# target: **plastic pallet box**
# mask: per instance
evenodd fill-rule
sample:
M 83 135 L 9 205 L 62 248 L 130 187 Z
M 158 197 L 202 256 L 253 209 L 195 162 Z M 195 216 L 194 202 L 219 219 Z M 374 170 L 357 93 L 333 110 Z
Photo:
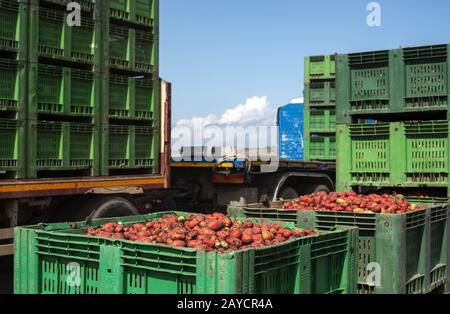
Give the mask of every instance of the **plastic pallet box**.
M 305 134 L 304 143 L 304 150 L 305 160 L 336 160 L 336 138 L 335 134 L 330 135 L 324 134 Z
M 27 56 L 27 23 L 28 9 L 26 1 L 8 0 L 4 0 L 0 2 L 0 50 L 14 52 L 18 54 L 16 56 L 18 60 L 25 61 Z
M 157 0 L 109 0 L 109 14 L 111 18 L 122 20 L 133 23 L 139 24 L 150 27 L 155 25 L 156 23 L 159 1 Z
M 92 13 L 96 8 L 98 5 L 96 7 L 96 0 L 78 0 L 77 2 L 80 6 L 80 8 L 84 11 Z M 59 5 L 62 7 L 67 8 L 68 4 L 73 3 L 73 1 L 69 0 L 45 0 L 45 2 L 52 3 Z M 40 0 L 28 0 L 26 1 L 32 5 L 38 5 L 40 4 Z M 100 0 L 99 2 L 106 1 L 104 0 Z
M 355 117 L 362 115 L 368 115 L 387 118 L 404 117 L 405 114 L 414 114 L 418 117 L 422 117 L 421 113 L 428 112 L 441 113 L 442 119 L 450 119 L 449 106 L 450 85 L 448 75 L 450 62 L 448 55 L 450 44 L 439 45 L 359 53 L 336 56 L 337 78 L 337 105 L 338 113 L 337 120 L 338 124 L 351 123 Z
M 135 113 L 134 117 L 137 119 L 148 120 L 153 120 L 155 113 L 155 92 L 153 83 L 154 81 L 150 79 L 141 78 L 137 79 L 134 79 L 135 89 L 135 98 L 134 96 L 135 101 L 134 105 L 135 109 Z
M 40 56 L 52 60 L 59 60 L 79 63 L 84 64 L 95 64 L 100 72 L 103 48 L 102 40 L 107 40 L 108 38 L 104 36 L 104 26 L 101 21 L 96 19 L 92 12 L 82 10 L 80 22 L 81 26 L 69 26 L 67 20 L 69 12 L 64 5 L 51 8 L 40 6 L 33 3 L 30 7 L 29 29 L 30 27 L 29 46 L 29 61 L 37 63 Z M 86 8 L 83 4 L 90 3 L 83 1 L 81 8 Z M 65 2 L 56 0 L 51 2 L 60 3 Z
M 335 55 L 325 55 L 323 56 L 315 56 L 305 57 L 304 64 L 304 82 L 308 83 L 315 80 L 330 80 L 335 79 L 336 72 Z
M 101 86 L 102 82 L 101 73 L 94 72 L 90 70 L 72 68 L 53 65 L 30 63 L 29 84 L 29 104 L 28 119 L 36 119 L 38 113 L 53 114 L 83 117 L 94 117 L 95 121 L 98 121 L 102 108 L 100 108 Z
M 15 228 L 15 264 L 14 293 L 86 294 L 153 294 L 157 293 L 184 294 L 204 294 L 227 293 L 252 294 L 275 293 L 291 294 L 308 293 L 354 293 L 356 289 L 356 249 L 357 230 L 353 228 L 342 228 L 319 235 L 302 238 L 263 248 L 242 250 L 231 253 L 206 252 L 202 250 L 120 240 L 112 240 L 85 235 L 85 223 L 77 223 L 77 229 L 73 229 L 69 223 L 54 224 Z M 139 216 L 120 218 L 123 223 L 140 223 L 159 218 L 168 212 Z M 80 275 L 79 285 L 72 284 L 70 275 L 75 269 Z M 110 218 L 92 222 L 92 224 L 103 224 L 117 219 Z M 292 223 L 285 226 L 293 227 Z
M 26 124 L 24 120 L 4 119 L 0 119 L 0 179 L 15 179 L 24 178 L 26 175 L 25 169 L 26 165 L 26 143 L 25 139 L 26 129 Z
M 448 136 L 449 126 L 449 121 L 420 121 L 418 122 L 400 122 L 368 124 L 337 125 L 337 140 L 338 152 L 337 161 L 339 165 L 336 176 L 337 184 L 337 190 L 346 191 L 355 186 L 430 187 L 449 187 L 449 140 Z
M 273 202 L 271 208 L 265 208 L 260 204 L 252 204 L 244 207 L 228 206 L 228 214 L 243 218 L 262 219 L 267 219 L 285 222 L 292 222 L 301 228 L 316 228 L 320 230 L 328 230 L 336 226 L 353 226 L 359 228 L 359 240 L 358 293 L 363 294 L 425 294 L 443 285 L 448 292 L 450 285 L 450 272 L 449 268 L 450 256 L 448 248 L 450 241 L 449 237 L 450 215 L 448 204 L 428 204 L 429 208 L 420 211 L 397 215 L 361 213 L 352 213 L 321 211 L 298 211 L 281 209 L 282 202 Z M 371 280 L 379 269 L 379 282 Z
M 108 130 L 108 162 L 109 168 L 124 169 L 129 168 L 133 169 L 138 168 L 154 168 L 158 155 L 155 144 L 154 128 L 147 126 L 109 125 Z
M 304 119 L 305 131 L 305 135 L 313 133 L 335 133 L 336 129 L 336 111 L 334 106 L 325 107 L 321 106 L 319 107 L 308 105 L 305 108 L 305 115 Z
M 21 120 L 25 119 L 26 109 L 26 91 L 27 69 L 27 65 L 25 62 L 0 58 L 0 111 L 13 111 L 17 112 L 16 118 Z
M 156 101 L 155 81 L 151 78 L 145 77 L 133 77 L 115 74 L 108 75 L 109 101 L 109 116 L 113 118 L 136 119 L 141 120 L 154 121 L 157 107 L 158 105 Z
M 28 150 L 28 177 L 32 178 L 37 176 L 37 171 L 44 171 L 83 170 L 88 175 L 98 175 L 99 169 L 99 157 L 100 141 L 99 128 L 87 123 L 64 122 L 54 121 L 28 121 L 28 142 L 27 146 Z
M 124 70 L 135 71 L 141 73 L 151 73 L 156 63 L 156 57 L 157 49 L 156 42 L 154 38 L 154 34 L 152 30 L 143 30 L 135 29 L 120 25 L 110 24 L 109 29 L 109 67 Z
M 306 105 L 316 105 L 314 106 L 323 105 L 328 106 L 331 104 L 336 105 L 336 101 L 335 80 L 329 81 L 314 81 L 309 83 L 305 83 L 304 90 L 304 97 Z

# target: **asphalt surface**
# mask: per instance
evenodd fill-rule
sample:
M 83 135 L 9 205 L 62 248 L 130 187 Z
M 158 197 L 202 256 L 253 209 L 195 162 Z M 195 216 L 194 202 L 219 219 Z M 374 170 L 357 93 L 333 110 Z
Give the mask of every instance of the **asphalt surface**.
M 6 257 L 0 257 L 0 294 L 12 294 L 13 292 L 13 258 L 12 256 L 8 256 Z

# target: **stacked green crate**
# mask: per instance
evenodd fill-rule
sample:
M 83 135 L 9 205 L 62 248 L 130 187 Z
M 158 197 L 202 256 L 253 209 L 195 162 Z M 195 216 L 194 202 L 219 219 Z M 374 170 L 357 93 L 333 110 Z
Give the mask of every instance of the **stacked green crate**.
M 450 81 L 448 75 L 450 67 L 449 44 L 337 55 L 336 59 L 337 81 L 337 138 L 338 152 L 337 161 L 338 167 L 336 179 L 338 190 L 385 188 L 390 189 L 402 188 L 437 191 L 444 198 L 450 195 L 449 166 L 449 154 Z M 373 119 L 375 124 L 362 124 L 357 122 L 361 119 Z M 448 191 L 445 196 L 442 191 Z
M 104 32 L 102 19 L 99 15 L 102 10 L 100 2 L 97 4 L 92 0 L 86 0 L 79 3 L 81 9 L 79 18 L 73 14 L 70 6 L 68 6 L 71 1 L 59 0 L 48 0 L 41 3 L 36 0 L 32 0 L 29 5 L 29 12 L 28 25 L 29 35 L 29 62 L 38 63 L 40 58 L 63 61 L 79 63 L 94 64 L 99 67 L 101 62 L 100 58 L 96 60 L 94 55 L 100 56 L 104 49 L 101 44 L 102 34 Z
M 359 231 L 358 244 L 358 291 L 362 294 L 382 293 L 395 294 L 418 294 L 427 293 L 443 285 L 450 287 L 450 257 L 448 247 L 449 243 L 450 213 L 446 204 L 421 204 L 430 208 L 413 212 L 398 214 L 354 213 L 342 212 L 318 211 L 297 211 L 282 209 L 283 201 L 272 202 L 269 209 L 260 204 L 251 204 L 247 206 L 228 206 L 228 215 L 237 217 L 257 219 L 267 219 L 285 222 L 292 222 L 301 228 L 316 228 L 320 230 L 331 230 L 337 226 L 347 226 L 358 227 Z M 374 269 L 378 264 L 380 277 L 378 284 L 374 280 L 375 276 Z
M 450 44 L 438 45 L 369 52 L 338 55 L 336 59 L 337 74 L 339 78 L 337 85 L 338 114 L 337 119 L 338 124 L 345 124 L 353 122 L 360 117 L 368 117 L 395 120 L 406 118 L 418 120 L 425 119 L 429 116 L 433 119 L 439 118 L 444 120 L 450 118 L 449 107 L 450 85 L 448 75 L 450 64 L 448 56 Z
M 84 175 L 95 176 L 100 174 L 100 137 L 99 128 L 90 123 L 51 121 L 40 120 L 27 122 L 27 154 L 35 158 L 29 161 L 27 168 L 28 177 L 36 176 L 38 172 L 53 171 L 79 171 Z
M 28 8 L 26 1 L 8 0 L 2 0 L 0 3 L 0 50 L 16 53 L 15 59 L 25 61 L 27 56 L 27 40 Z
M 296 239 L 256 249 L 249 249 L 226 253 L 210 252 L 188 248 L 94 237 L 86 235 L 86 230 L 91 223 L 78 222 L 76 230 L 66 223 L 33 226 L 15 229 L 15 293 L 86 294 L 152 294 L 157 293 L 180 294 L 225 293 L 257 294 L 276 293 L 299 294 L 351 294 L 356 292 L 357 262 L 358 249 L 357 244 L 357 229 L 347 227 L 339 227 L 332 231 L 324 231 L 317 235 Z M 166 214 L 189 215 L 182 212 L 164 212 L 140 216 L 123 217 L 121 221 L 125 224 L 142 223 L 160 218 Z M 68 271 L 71 263 L 74 259 L 78 262 L 81 270 L 80 283 L 77 287 L 70 287 L 67 283 Z M 110 218 L 92 221 L 92 225 L 104 224 L 114 220 Z M 284 227 L 294 228 L 292 223 L 282 223 Z M 252 219 L 256 224 L 264 220 Z
M 108 47 L 107 64 L 107 70 L 104 76 L 103 100 L 102 101 L 104 117 L 102 121 L 104 131 L 102 145 L 102 174 L 121 173 L 128 171 L 143 173 L 154 173 L 159 170 L 160 122 L 158 59 L 158 1 L 142 0 L 135 1 L 127 0 L 111 0 L 105 3 L 109 8 L 109 22 L 107 28 L 109 40 L 103 43 Z
M 156 135 L 153 128 L 148 126 L 122 125 L 114 125 L 110 124 L 108 130 L 108 150 L 109 152 L 108 165 L 110 169 L 145 168 L 150 169 L 154 167 L 158 157 L 154 148 L 154 138 Z
M 336 126 L 335 67 L 335 55 L 328 55 L 326 56 L 305 57 L 305 62 L 304 109 L 304 152 L 305 160 L 334 160 L 336 157 L 336 143 L 335 130 Z
M 109 175 L 111 169 L 139 170 L 143 173 L 159 172 L 160 124 L 158 57 L 158 19 L 159 1 L 155 0 L 85 0 L 74 2 L 67 0 L 37 0 L 21 1 L 5 0 L 0 2 L 0 51 L 3 55 L 0 59 L 0 127 L 2 131 L 2 151 L 0 155 L 0 178 L 29 178 L 52 176 L 51 171 L 59 175 L 63 172 L 83 170 L 83 175 Z M 118 140 L 124 132 L 115 133 L 117 126 L 130 132 L 125 141 Z M 76 15 L 79 4 L 81 19 Z M 69 177 L 74 173 L 63 173 Z

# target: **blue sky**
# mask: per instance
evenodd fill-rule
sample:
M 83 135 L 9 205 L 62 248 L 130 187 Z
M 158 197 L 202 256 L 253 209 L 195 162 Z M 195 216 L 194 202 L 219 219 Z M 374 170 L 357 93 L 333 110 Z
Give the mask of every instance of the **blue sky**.
M 381 7 L 381 27 L 369 27 L 366 22 L 368 0 L 313 0 L 160 0 L 160 76 L 173 83 L 173 121 L 206 116 L 210 114 L 221 117 L 225 111 L 246 103 L 247 98 L 267 96 L 268 106 L 275 108 L 303 95 L 303 56 L 397 48 L 401 46 L 415 46 L 450 42 L 450 0 L 419 1 L 395 0 L 377 0 Z

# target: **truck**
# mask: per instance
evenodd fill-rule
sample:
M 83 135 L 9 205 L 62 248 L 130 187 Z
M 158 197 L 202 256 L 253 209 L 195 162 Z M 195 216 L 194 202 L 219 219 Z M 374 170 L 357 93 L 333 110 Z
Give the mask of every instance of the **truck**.
M 278 134 L 278 148 L 277 157 L 278 167 L 271 171 L 262 170 L 262 165 L 268 165 L 271 161 L 253 160 L 244 156 L 223 156 L 217 160 L 213 161 L 202 160 L 198 155 L 204 153 L 205 149 L 212 150 L 214 148 L 186 147 L 181 147 L 182 160 L 172 160 L 170 164 L 172 173 L 172 182 L 175 187 L 185 187 L 186 193 L 182 202 L 192 201 L 199 205 L 206 204 L 213 206 L 226 207 L 231 202 L 240 202 L 253 203 L 263 200 L 292 199 L 302 195 L 323 191 L 328 192 L 335 190 L 336 163 L 332 160 L 304 160 L 303 156 L 303 103 L 283 105 L 278 110 L 277 118 Z

